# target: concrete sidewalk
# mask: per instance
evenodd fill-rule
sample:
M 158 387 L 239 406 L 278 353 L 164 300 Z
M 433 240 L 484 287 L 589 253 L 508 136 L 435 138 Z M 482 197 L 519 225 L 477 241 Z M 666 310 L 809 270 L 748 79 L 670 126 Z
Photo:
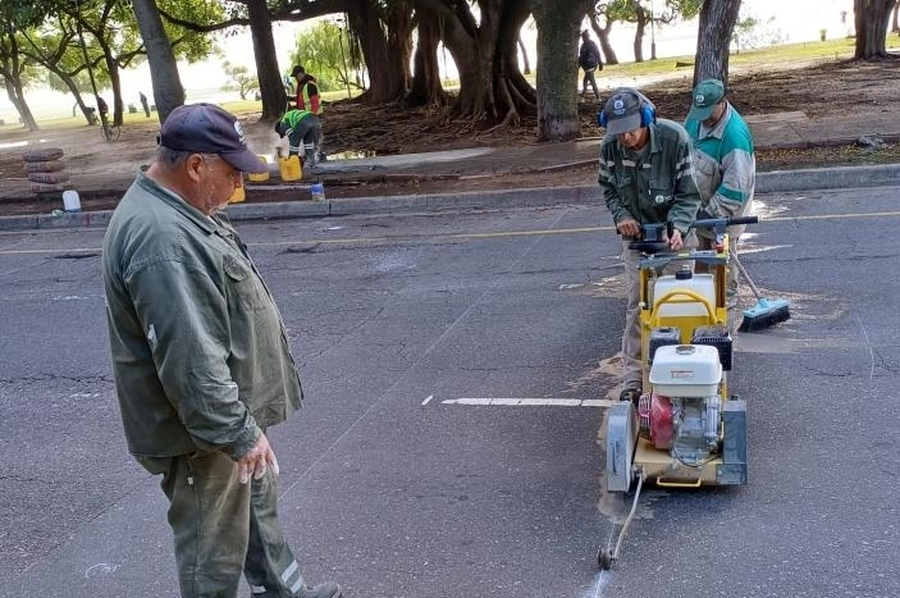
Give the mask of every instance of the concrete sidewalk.
M 417 177 L 467 179 L 515 173 L 563 170 L 595 162 L 599 151 L 600 137 L 564 143 L 495 148 L 476 148 L 448 151 L 327 161 L 322 163 L 316 175 L 326 182 L 359 179 L 407 180 Z M 251 202 L 229 206 L 228 213 L 234 220 L 304 217 L 399 211 L 422 211 L 600 202 L 599 190 L 595 184 L 562 187 L 445 194 L 417 194 L 402 196 L 333 198 L 321 203 L 306 200 Z M 840 118 L 814 119 L 799 111 L 746 117 L 759 150 L 851 144 L 863 137 L 874 137 L 886 141 L 900 141 L 900 120 L 890 111 L 848 115 Z M 900 184 L 900 165 L 815 169 L 758 173 L 758 193 Z M 0 217 L 0 230 L 65 227 L 105 226 L 109 213 L 100 211 Z M 109 188 L 99 189 L 73 175 L 76 187 L 84 196 L 93 193 L 119 194 L 133 181 L 133 170 L 103 184 Z M 248 194 L 265 193 L 308 198 L 308 183 L 290 185 L 255 185 L 248 187 Z

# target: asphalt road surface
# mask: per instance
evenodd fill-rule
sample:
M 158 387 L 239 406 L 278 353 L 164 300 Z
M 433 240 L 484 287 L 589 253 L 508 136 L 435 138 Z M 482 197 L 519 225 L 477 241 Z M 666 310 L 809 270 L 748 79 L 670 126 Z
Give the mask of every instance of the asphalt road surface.
M 337 580 L 348 598 L 690 597 L 881 598 L 900 596 L 897 481 L 900 297 L 897 189 L 878 188 L 759 198 L 762 220 L 745 239 L 743 261 L 767 296 L 790 299 L 793 318 L 774 329 L 738 336 L 731 390 L 749 402 L 751 481 L 747 487 L 676 491 L 646 488 L 614 569 L 597 572 L 595 551 L 611 542 L 628 506 L 625 497 L 605 494 L 602 418 L 606 399 L 614 396 L 623 307 L 618 242 L 604 208 L 574 207 L 422 215 L 406 214 L 239 224 L 283 312 L 307 392 L 305 409 L 270 433 L 281 467 L 281 515 L 308 581 Z M 102 230 L 0 233 L 0 467 L 0 597 L 149 598 L 177 596 L 170 536 L 158 479 L 143 473 L 126 451 L 111 377 L 99 269 Z

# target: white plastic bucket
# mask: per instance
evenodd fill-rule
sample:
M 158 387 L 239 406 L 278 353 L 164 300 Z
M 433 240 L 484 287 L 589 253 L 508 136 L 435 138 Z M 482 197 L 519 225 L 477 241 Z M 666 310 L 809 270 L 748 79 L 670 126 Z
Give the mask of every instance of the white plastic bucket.
M 672 275 L 661 276 L 656 282 L 653 289 L 653 295 L 654 307 L 659 309 L 660 317 L 695 316 L 703 316 L 708 314 L 704 304 L 695 301 L 680 303 L 666 303 L 659 306 L 658 301 L 670 292 L 682 290 L 692 291 L 709 302 L 714 309 L 716 305 L 714 280 L 712 274 L 700 273 L 702 274 L 693 274 L 691 278 L 681 280 Z M 673 299 L 688 299 L 683 295 L 675 295 Z
M 65 190 L 62 195 L 64 206 L 64 210 L 67 212 L 80 212 L 81 210 L 80 198 L 78 192 L 74 190 Z

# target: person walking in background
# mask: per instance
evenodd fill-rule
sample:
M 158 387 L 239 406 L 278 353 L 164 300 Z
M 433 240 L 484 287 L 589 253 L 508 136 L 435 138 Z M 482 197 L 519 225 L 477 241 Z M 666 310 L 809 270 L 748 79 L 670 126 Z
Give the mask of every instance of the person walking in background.
M 748 215 L 751 210 L 755 187 L 756 166 L 753 136 L 747 124 L 726 98 L 726 92 L 722 80 L 708 79 L 698 83 L 693 90 L 691 107 L 685 122 L 685 127 L 693 143 L 694 168 L 697 184 L 701 197 L 701 209 L 698 219 L 711 218 L 726 218 Z M 729 265 L 729 304 L 736 302 L 739 279 L 739 271 L 733 259 Z M 697 231 L 699 249 L 712 249 L 715 241 L 715 232 L 703 229 Z M 728 227 L 729 237 L 729 251 L 737 255 L 738 241 L 745 227 L 741 226 Z M 697 270 L 704 271 L 706 266 L 698 263 Z
M 143 92 L 139 92 L 139 99 L 146 117 L 150 118 L 150 110 L 147 97 Z
M 602 71 L 603 65 L 599 49 L 596 43 L 591 39 L 588 30 L 583 30 L 581 34 L 582 40 L 579 52 L 578 64 L 583 71 L 583 75 L 581 96 L 582 100 L 587 92 L 588 83 L 591 86 L 596 100 L 599 100 L 599 93 L 594 73 L 598 68 Z
M 277 514 L 277 458 L 267 439 L 266 429 L 287 419 L 302 404 L 302 387 L 279 310 L 235 229 L 218 213 L 241 183 L 242 172 L 264 172 L 267 168 L 247 147 L 240 123 L 229 113 L 211 104 L 197 104 L 175 108 L 162 125 L 156 158 L 145 173 L 140 171 L 112 215 L 103 242 L 102 269 L 114 378 L 129 451 L 149 473 L 162 476 L 161 486 L 169 501 L 168 520 L 173 531 L 175 557 L 182 598 L 236 598 L 242 571 L 255 598 L 340 598 L 341 587 L 332 582 L 309 587 L 286 540 Z
M 628 248 L 630 241 L 641 239 L 642 224 L 667 223 L 671 225 L 671 235 L 667 238 L 670 249 L 677 250 L 695 243 L 691 228 L 700 204 L 700 196 L 692 173 L 691 140 L 681 124 L 665 119 L 658 119 L 652 102 L 637 90 L 625 88 L 616 91 L 607 101 L 599 117 L 601 126 L 607 130 L 601 143 L 598 179 L 604 202 L 612 215 L 617 231 L 622 237 L 622 255 L 626 279 L 626 313 L 622 344 L 623 363 L 621 400 L 631 400 L 636 406 L 643 389 L 643 371 L 641 361 L 641 340 L 639 320 L 639 251 Z M 672 264 L 665 272 L 677 271 L 679 264 Z
M 318 163 L 322 136 L 320 119 L 310 111 L 295 109 L 287 111 L 275 125 L 275 132 L 282 138 L 287 136 L 289 141 L 289 155 L 301 155 L 301 149 L 304 167 L 312 167 Z
M 296 79 L 296 85 L 295 108 L 301 110 L 307 110 L 318 116 L 321 115 L 321 107 L 318 87 L 315 77 L 306 73 L 304 67 L 300 65 L 295 65 L 292 70 L 291 76 Z

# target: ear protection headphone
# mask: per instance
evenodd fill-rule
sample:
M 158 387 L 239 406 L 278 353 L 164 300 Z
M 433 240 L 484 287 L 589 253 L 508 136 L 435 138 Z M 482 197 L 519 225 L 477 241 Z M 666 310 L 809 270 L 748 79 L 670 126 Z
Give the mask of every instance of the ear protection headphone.
M 621 88 L 616 91 L 614 95 L 623 93 L 632 95 L 638 100 L 640 107 L 640 114 L 641 118 L 640 127 L 646 127 L 655 122 L 657 118 L 655 106 L 644 94 L 632 88 Z M 605 129 L 608 124 L 608 118 L 605 112 L 605 107 L 597 113 L 597 121 L 599 126 Z

